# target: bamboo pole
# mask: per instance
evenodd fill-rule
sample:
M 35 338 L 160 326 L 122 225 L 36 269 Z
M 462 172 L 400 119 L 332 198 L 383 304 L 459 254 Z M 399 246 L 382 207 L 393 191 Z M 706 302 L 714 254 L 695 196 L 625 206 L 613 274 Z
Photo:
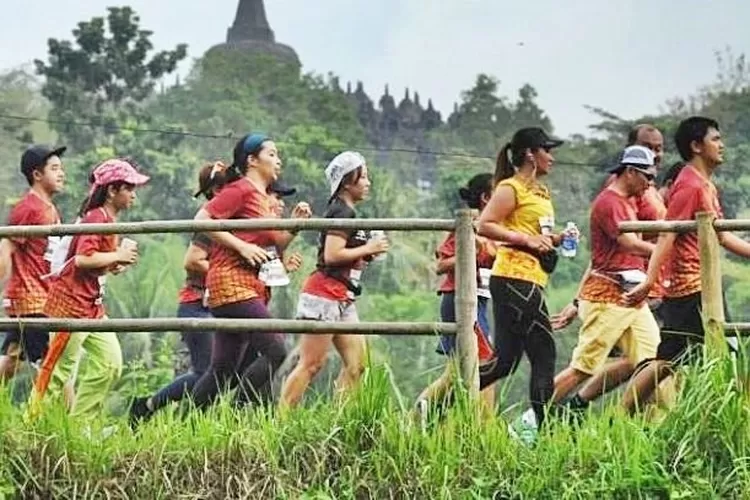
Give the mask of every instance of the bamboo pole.
M 457 329 L 456 336 L 460 375 L 471 400 L 477 400 L 479 392 L 478 351 L 477 340 L 474 333 L 474 325 L 477 313 L 476 250 L 476 244 L 473 223 L 473 210 L 463 209 L 457 212 L 456 227 L 456 255 L 455 268 L 456 286 L 455 305 L 456 325 Z
M 739 322 L 737 323 L 725 323 L 724 328 L 725 332 L 728 331 L 735 332 L 739 335 L 746 334 L 750 331 L 750 323 L 746 322 Z
M 668 232 L 685 233 L 692 232 L 697 230 L 697 221 L 674 221 L 662 220 L 660 221 L 635 221 L 623 222 L 619 224 L 620 232 L 625 233 L 631 232 L 650 233 Z M 750 220 L 746 219 L 718 219 L 714 221 L 713 226 L 717 231 L 746 231 L 750 230 Z
M 701 294 L 702 313 L 705 336 L 705 345 L 708 358 L 719 358 L 728 354 L 728 348 L 724 332 L 725 317 L 723 303 L 721 265 L 721 254 L 718 236 L 713 225 L 715 218 L 714 214 L 709 212 L 701 212 L 696 215 L 698 239 L 700 255 Z
M 93 319 L 49 318 L 1 318 L 0 323 L 0 330 L 19 329 L 31 327 L 53 331 L 122 332 L 206 331 L 257 332 L 308 333 L 316 334 L 335 333 L 352 333 L 368 335 L 455 335 L 458 327 L 453 323 L 431 322 L 362 322 L 356 323 L 326 322 L 311 320 L 196 318 Z
M 170 233 L 251 230 L 295 230 L 316 231 L 328 229 L 360 229 L 365 230 L 378 229 L 392 231 L 451 231 L 455 229 L 456 221 L 449 219 L 425 219 L 419 218 L 407 219 L 328 219 L 324 218 L 302 219 L 268 219 L 218 220 L 165 220 L 87 224 L 34 225 L 26 226 L 0 226 L 0 237 L 29 237 L 58 236 L 78 234 L 137 234 Z

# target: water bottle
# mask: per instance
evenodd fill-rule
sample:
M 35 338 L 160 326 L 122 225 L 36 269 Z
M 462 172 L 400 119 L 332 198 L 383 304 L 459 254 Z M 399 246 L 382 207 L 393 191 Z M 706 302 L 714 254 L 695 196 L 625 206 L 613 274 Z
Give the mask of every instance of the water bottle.
M 375 240 L 384 239 L 386 236 L 384 230 L 370 230 L 370 239 Z M 385 252 L 377 255 L 372 258 L 373 261 L 384 261 L 387 257 Z
M 566 226 L 561 244 L 561 253 L 563 257 L 572 258 L 576 256 L 579 241 L 577 225 L 572 221 L 568 221 Z

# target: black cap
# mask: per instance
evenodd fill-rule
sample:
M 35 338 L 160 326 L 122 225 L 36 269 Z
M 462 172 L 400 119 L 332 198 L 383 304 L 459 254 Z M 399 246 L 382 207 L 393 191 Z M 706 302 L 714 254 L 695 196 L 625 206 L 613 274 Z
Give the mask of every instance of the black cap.
M 297 191 L 297 189 L 286 185 L 283 181 L 276 179 L 269 187 L 269 192 L 277 194 L 282 197 L 290 196 L 294 195 Z
M 68 147 L 59 147 L 54 149 L 43 145 L 34 145 L 25 150 L 21 159 L 21 172 L 27 176 L 34 170 L 44 166 L 49 158 L 53 156 L 62 156 Z
M 511 141 L 512 148 L 516 151 L 520 150 L 540 148 L 550 149 L 558 147 L 564 143 L 562 140 L 548 136 L 546 132 L 542 129 L 537 127 L 530 127 L 518 130 L 514 135 Z

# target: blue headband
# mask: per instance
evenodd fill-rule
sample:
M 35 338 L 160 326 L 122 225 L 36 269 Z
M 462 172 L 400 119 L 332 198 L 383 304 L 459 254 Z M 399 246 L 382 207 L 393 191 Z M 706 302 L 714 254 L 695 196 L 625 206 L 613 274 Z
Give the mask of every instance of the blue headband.
M 245 140 L 243 144 L 243 149 L 245 154 L 257 154 L 260 150 L 264 142 L 265 142 L 271 139 L 267 136 L 262 134 L 250 134 Z

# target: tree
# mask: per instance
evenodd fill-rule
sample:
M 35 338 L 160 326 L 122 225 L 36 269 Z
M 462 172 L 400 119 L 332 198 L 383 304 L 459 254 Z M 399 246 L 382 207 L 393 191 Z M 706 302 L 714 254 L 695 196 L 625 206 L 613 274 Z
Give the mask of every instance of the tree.
M 50 115 L 56 122 L 54 126 L 60 137 L 76 150 L 83 150 L 95 143 L 99 129 L 72 127 L 64 122 L 81 121 L 105 124 L 115 122 L 126 113 L 133 114 L 138 112 L 141 104 L 152 95 L 158 79 L 175 71 L 178 63 L 186 57 L 187 49 L 186 44 L 180 44 L 172 51 L 163 51 L 150 55 L 153 48 L 151 40 L 152 32 L 140 28 L 140 19 L 130 7 L 110 7 L 106 21 L 103 17 L 95 17 L 88 21 L 80 22 L 73 31 L 74 41 L 48 39 L 48 61 L 35 60 L 37 73 L 45 77 L 42 93 L 52 104 Z

